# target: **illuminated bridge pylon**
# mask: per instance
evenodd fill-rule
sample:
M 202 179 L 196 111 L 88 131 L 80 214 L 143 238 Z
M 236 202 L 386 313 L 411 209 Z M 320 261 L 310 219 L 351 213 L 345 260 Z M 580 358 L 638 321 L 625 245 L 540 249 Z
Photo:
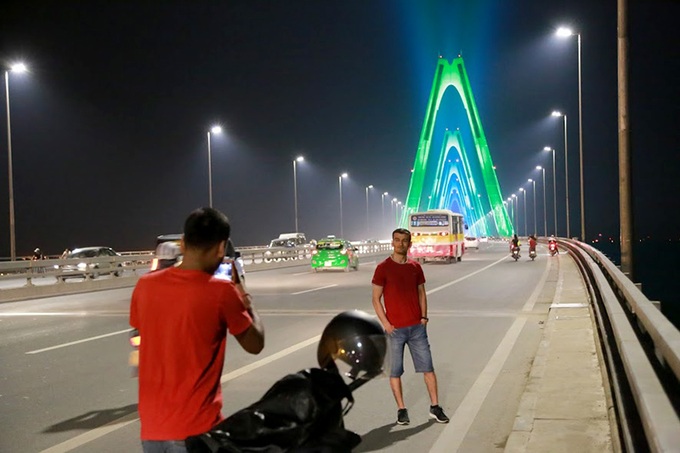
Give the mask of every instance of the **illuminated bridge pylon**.
M 444 208 L 449 209 L 457 207 L 466 218 L 467 223 L 474 226 L 474 234 L 510 236 L 513 230 L 501 193 L 499 185 L 463 61 L 462 57 L 457 57 L 450 63 L 444 59 L 440 58 L 437 65 L 430 96 L 414 164 L 404 211 L 405 216 L 412 212 L 428 209 Z M 435 125 L 443 95 L 449 87 L 454 87 L 458 93 L 465 108 L 476 153 L 470 157 L 466 154 L 461 133 L 446 133 L 440 152 L 437 168 L 434 177 L 426 178 Z M 449 162 L 447 156 L 453 148 L 461 158 L 458 162 Z M 433 181 L 431 187 L 425 187 L 426 182 Z M 476 168 L 472 168 L 471 161 L 476 164 Z M 476 174 L 481 174 L 481 182 L 478 178 Z M 404 216 L 401 224 L 406 224 Z M 427 197 L 427 204 L 422 202 Z

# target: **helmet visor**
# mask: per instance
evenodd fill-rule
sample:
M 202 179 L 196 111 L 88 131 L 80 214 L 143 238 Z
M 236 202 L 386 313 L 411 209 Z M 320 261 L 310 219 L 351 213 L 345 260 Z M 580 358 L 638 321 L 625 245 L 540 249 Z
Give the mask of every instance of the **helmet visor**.
M 336 353 L 333 357 L 339 369 L 340 373 L 348 377 L 352 380 L 361 379 L 367 380 L 382 374 L 384 370 L 389 364 L 388 355 L 387 340 L 385 334 L 376 334 L 374 335 L 365 335 L 348 338 L 338 341 L 338 348 Z

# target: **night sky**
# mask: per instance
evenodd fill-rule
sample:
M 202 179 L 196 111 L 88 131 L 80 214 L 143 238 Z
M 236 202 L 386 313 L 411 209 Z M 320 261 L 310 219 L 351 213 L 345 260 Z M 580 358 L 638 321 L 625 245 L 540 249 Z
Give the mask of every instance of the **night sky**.
M 616 1 L 585 0 L 459 1 L 217 1 L 209 2 L 79 1 L 5 1 L 0 8 L 0 59 L 5 69 L 14 61 L 23 60 L 31 72 L 10 75 L 13 165 L 18 255 L 27 255 L 37 246 L 50 255 L 75 246 L 108 245 L 120 251 L 153 249 L 157 234 L 180 232 L 187 213 L 208 203 L 207 130 L 218 122 L 225 132 L 212 138 L 213 204 L 229 216 L 237 246 L 264 244 L 282 232 L 294 231 L 292 160 L 301 153 L 307 160 L 298 166 L 299 228 L 310 238 L 339 233 L 338 174 L 350 173 L 343 185 L 345 236 L 353 240 L 367 237 L 365 187 L 373 183 L 369 201 L 370 237 L 386 236 L 376 227 L 381 220 L 380 192 L 404 200 L 438 56 L 451 60 L 462 52 L 504 197 L 537 175 L 535 165 L 551 166 L 550 154 L 542 151 L 546 144 L 558 149 L 558 210 L 564 236 L 564 173 L 562 120 L 549 117 L 554 108 L 568 113 L 571 228 L 575 235 L 579 229 L 577 39 L 558 40 L 553 32 L 564 23 L 581 32 L 583 41 L 583 135 L 588 236 L 619 236 L 618 191 Z M 629 1 L 630 108 L 636 235 L 677 239 L 680 119 L 680 1 Z M 9 231 L 5 94 L 3 89 L 0 129 L 0 256 L 9 256 Z M 445 97 L 437 128 L 469 128 L 454 90 Z

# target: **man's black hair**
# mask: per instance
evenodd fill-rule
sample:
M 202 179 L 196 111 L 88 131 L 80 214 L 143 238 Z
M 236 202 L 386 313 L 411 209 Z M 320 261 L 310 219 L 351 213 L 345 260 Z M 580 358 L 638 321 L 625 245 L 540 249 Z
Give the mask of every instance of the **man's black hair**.
M 184 225 L 184 241 L 187 246 L 202 249 L 207 249 L 223 241 L 228 241 L 230 233 L 230 226 L 228 218 L 218 210 L 208 207 L 205 207 L 194 210 L 187 218 Z
M 408 229 L 402 228 L 397 228 L 392 232 L 392 236 L 394 239 L 394 234 L 396 233 L 408 235 L 409 240 L 409 244 L 411 241 L 411 233 Z

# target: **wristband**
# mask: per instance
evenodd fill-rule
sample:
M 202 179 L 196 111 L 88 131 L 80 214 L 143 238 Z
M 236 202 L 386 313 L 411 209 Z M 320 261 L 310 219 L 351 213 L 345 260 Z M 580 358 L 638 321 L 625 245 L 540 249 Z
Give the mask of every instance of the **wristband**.
M 429 318 L 427 317 L 422 317 L 419 319 L 429 321 Z

